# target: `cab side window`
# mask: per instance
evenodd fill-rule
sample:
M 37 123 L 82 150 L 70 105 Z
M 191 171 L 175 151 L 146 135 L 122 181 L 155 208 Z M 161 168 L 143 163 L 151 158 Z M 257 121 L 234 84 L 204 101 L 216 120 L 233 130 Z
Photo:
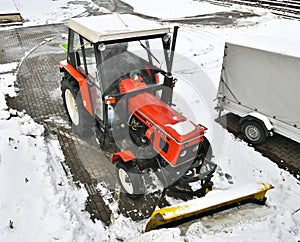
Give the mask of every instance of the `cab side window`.
M 91 76 L 94 77 L 96 76 L 96 60 L 94 48 L 94 45 L 90 42 L 84 39 L 83 40 L 83 44 L 85 56 L 86 64 L 86 73 Z
M 94 45 L 90 42 L 85 39 L 77 33 L 76 33 L 72 31 L 69 35 L 73 41 L 72 40 L 71 45 L 69 51 L 70 55 L 69 58 L 72 65 L 79 71 L 84 75 L 92 78 L 95 77 L 96 69 L 96 61 L 94 49 Z
M 84 74 L 85 74 L 85 68 L 84 66 L 85 64 L 83 52 L 83 44 L 82 40 L 79 35 L 80 34 L 74 33 L 73 46 L 73 51 L 75 54 L 75 65 L 76 69 Z

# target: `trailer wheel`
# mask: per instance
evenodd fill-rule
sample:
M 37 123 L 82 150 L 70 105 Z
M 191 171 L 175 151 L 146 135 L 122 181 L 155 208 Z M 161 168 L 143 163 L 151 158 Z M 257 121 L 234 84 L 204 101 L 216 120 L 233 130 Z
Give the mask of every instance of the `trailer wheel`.
M 79 87 L 77 82 L 70 77 L 63 77 L 61 84 L 62 96 L 65 108 L 67 112 L 70 122 L 71 122 L 73 131 L 80 136 L 88 136 L 92 134 L 92 128 L 94 125 L 94 119 L 87 111 L 84 107 L 81 95 L 79 91 Z
M 254 120 L 247 120 L 242 123 L 242 127 L 241 130 L 246 141 L 252 144 L 257 145 L 263 143 L 266 139 L 267 136 L 266 135 L 265 128 L 258 122 Z
M 144 183 L 141 172 L 131 163 L 133 162 L 126 162 L 126 163 L 121 160 L 119 160 L 116 164 L 116 172 L 118 181 L 122 189 L 129 198 L 133 199 L 137 199 L 144 195 L 145 193 L 145 188 Z

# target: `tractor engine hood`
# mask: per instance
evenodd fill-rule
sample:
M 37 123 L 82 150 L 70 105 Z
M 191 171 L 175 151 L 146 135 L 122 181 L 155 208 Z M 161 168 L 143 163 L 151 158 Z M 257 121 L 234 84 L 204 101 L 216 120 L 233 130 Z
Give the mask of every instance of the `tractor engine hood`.
M 203 126 L 195 124 L 155 96 L 149 93 L 143 93 L 129 99 L 129 106 L 131 113 L 135 113 L 142 118 L 147 126 L 158 129 L 163 132 L 168 137 L 172 139 L 176 140 L 177 143 L 184 143 L 188 142 L 193 141 L 193 143 L 197 142 L 201 142 L 206 128 Z

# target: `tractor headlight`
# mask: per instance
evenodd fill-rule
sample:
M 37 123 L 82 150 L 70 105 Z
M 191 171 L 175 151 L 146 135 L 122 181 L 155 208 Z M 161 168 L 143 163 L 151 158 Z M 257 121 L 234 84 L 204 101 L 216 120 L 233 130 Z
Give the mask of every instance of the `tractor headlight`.
M 183 152 L 182 150 L 179 156 L 182 158 L 187 154 L 187 150 L 183 150 Z
M 103 52 L 106 48 L 106 45 L 103 43 L 101 43 L 101 45 L 100 43 L 98 47 L 99 51 Z
M 199 147 L 199 145 L 195 145 L 192 149 L 192 152 L 197 152 Z

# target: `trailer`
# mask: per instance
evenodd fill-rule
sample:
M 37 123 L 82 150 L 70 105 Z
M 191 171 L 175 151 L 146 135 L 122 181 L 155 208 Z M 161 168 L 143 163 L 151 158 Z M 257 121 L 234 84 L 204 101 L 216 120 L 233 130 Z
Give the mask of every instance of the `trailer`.
M 300 83 L 300 57 L 279 53 L 273 51 L 260 49 L 229 43 L 225 43 L 225 49 L 221 76 L 217 96 L 218 101 L 217 108 L 220 112 L 226 110 L 240 116 L 240 128 L 246 141 L 253 144 L 261 144 L 275 132 L 300 143 L 300 112 L 299 105 Z

